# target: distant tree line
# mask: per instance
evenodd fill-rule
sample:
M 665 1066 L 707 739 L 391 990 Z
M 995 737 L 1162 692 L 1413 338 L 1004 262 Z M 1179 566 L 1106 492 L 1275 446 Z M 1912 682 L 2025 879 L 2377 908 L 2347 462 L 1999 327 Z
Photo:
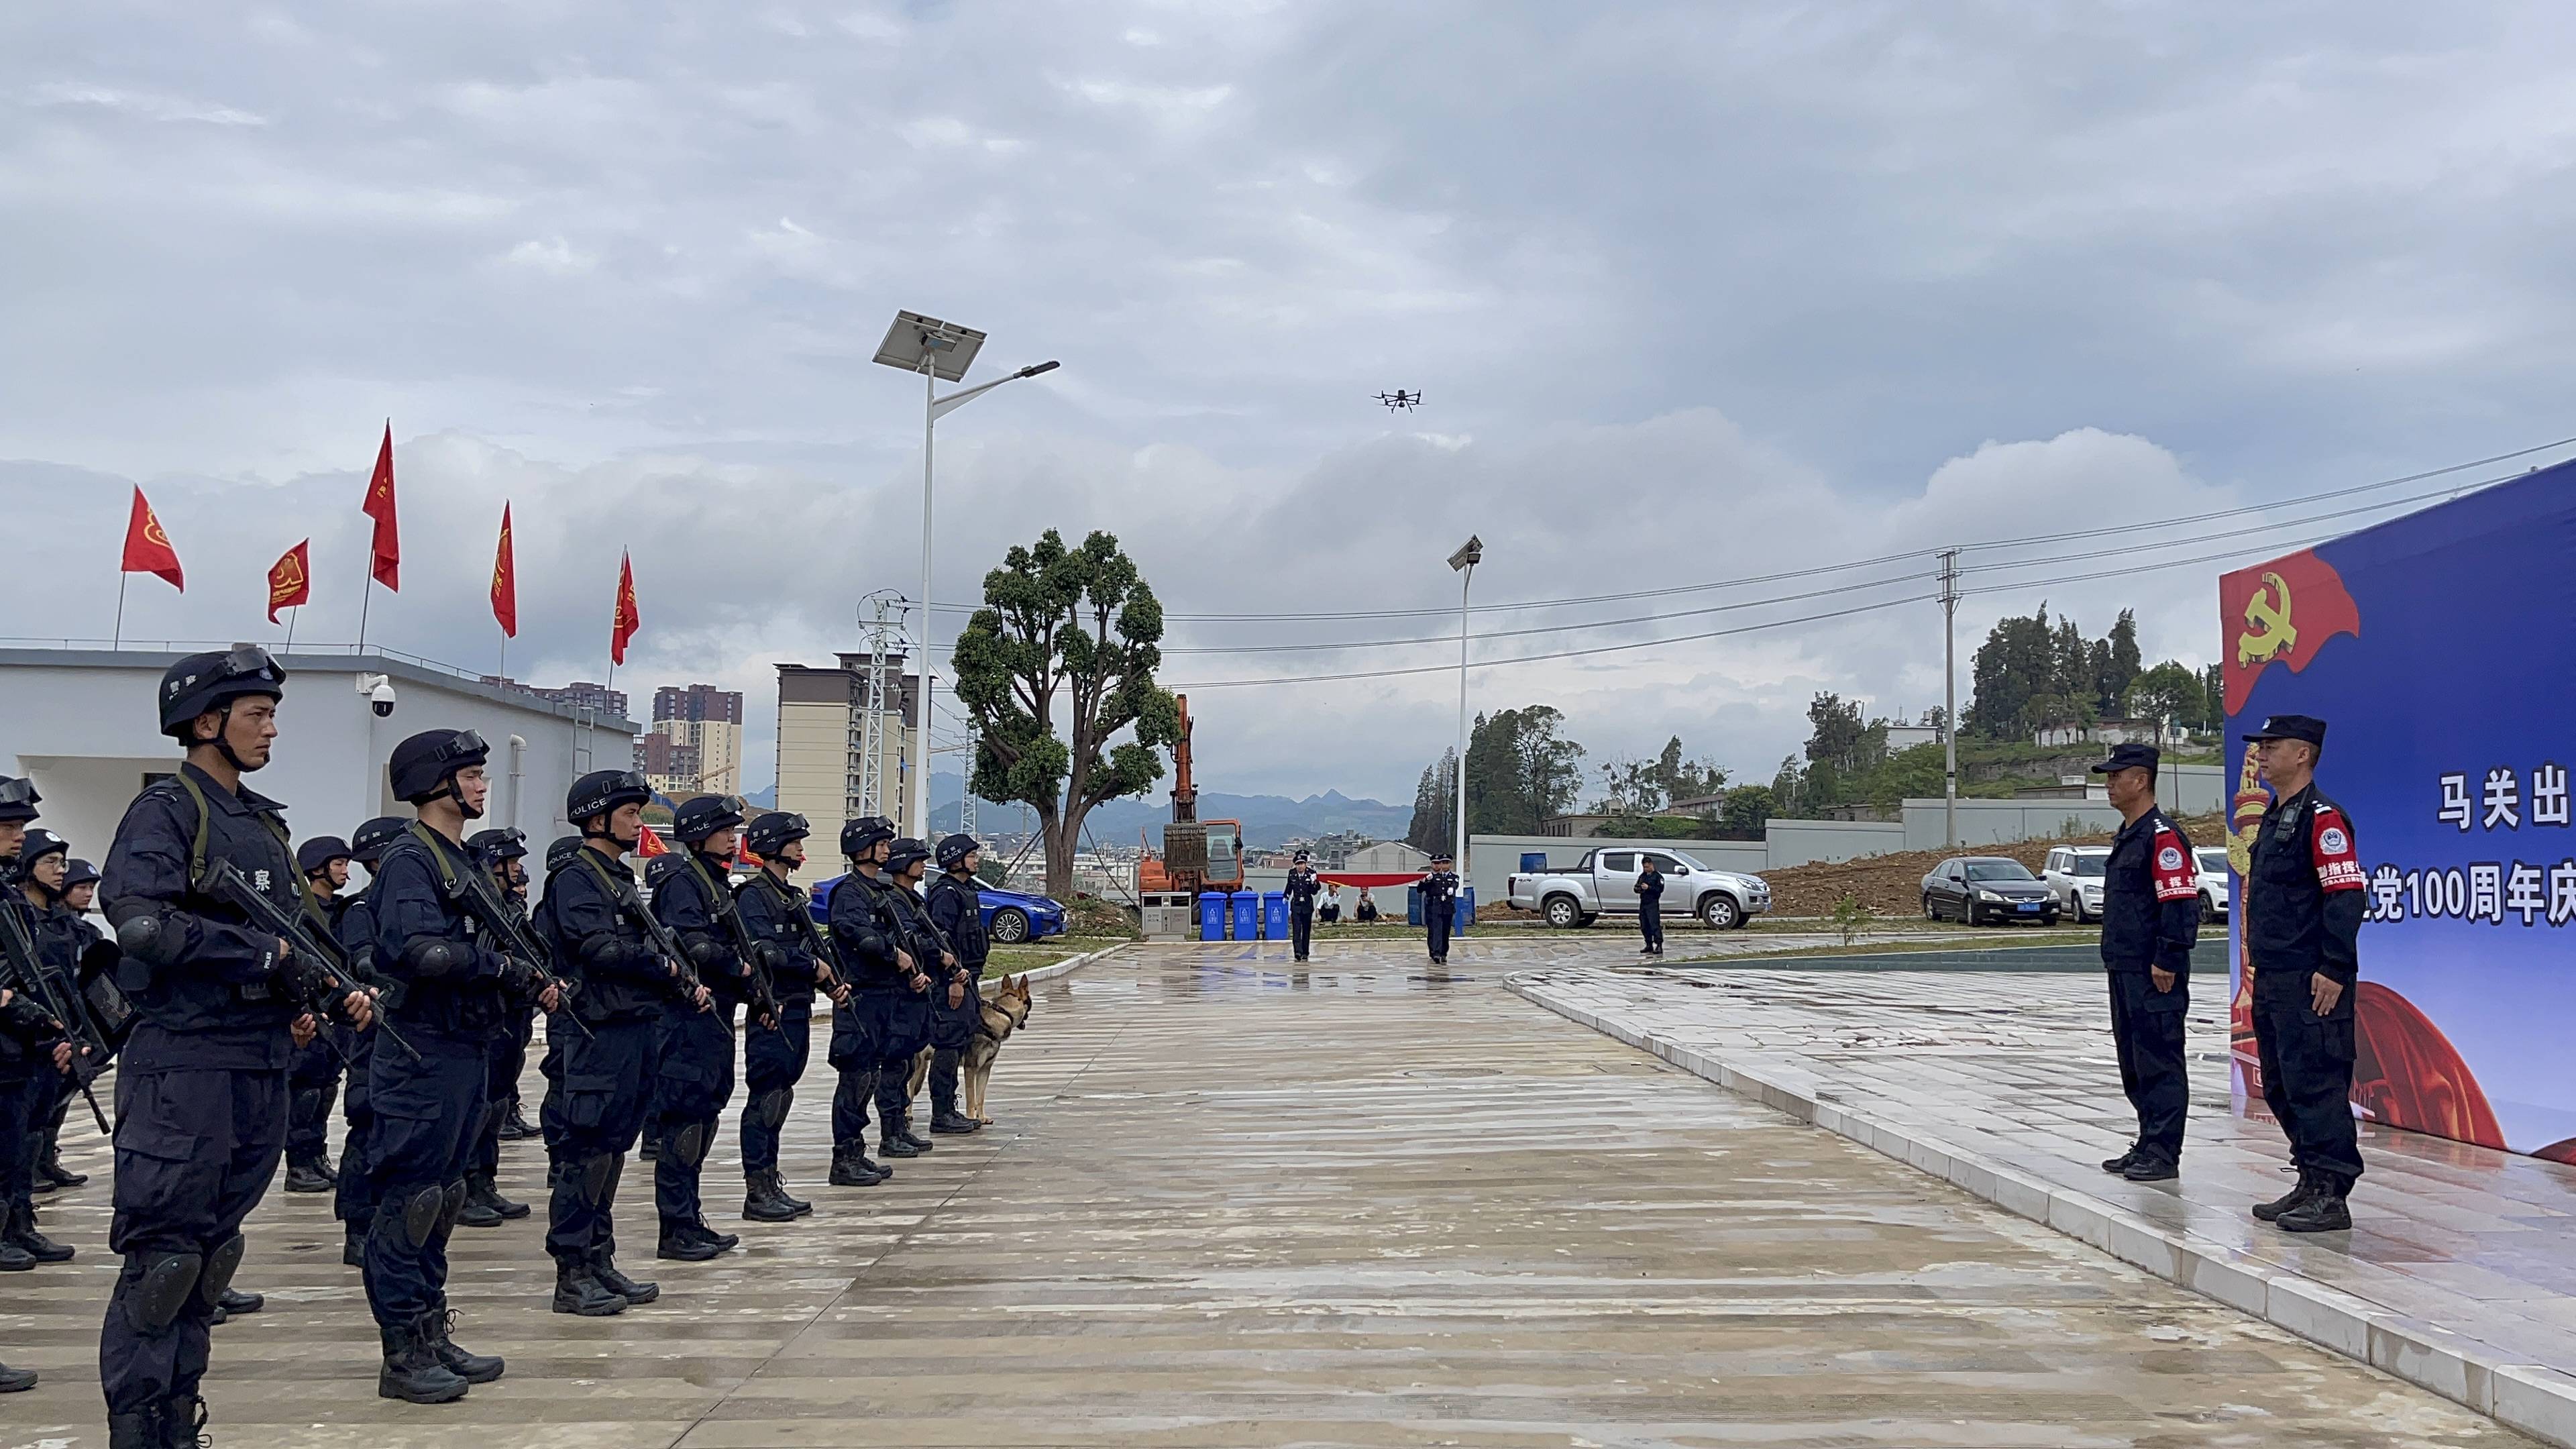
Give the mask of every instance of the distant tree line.
M 1470 834 L 1537 834 L 1544 820 L 1571 810 L 1581 787 L 1584 747 L 1562 734 L 1564 715 L 1552 706 L 1534 705 L 1477 717 L 1471 730 L 1466 758 L 1467 822 Z M 1456 754 L 1452 749 L 1422 772 L 1406 842 L 1428 853 L 1454 841 Z
M 1964 734 L 1989 739 L 2026 739 L 2043 726 L 2062 723 L 2088 725 L 2105 718 L 2151 718 L 2199 730 L 2217 727 L 2220 719 L 2218 667 L 2196 672 L 2174 660 L 2143 668 L 2133 610 L 2122 610 L 2106 636 L 2088 639 L 2071 616 L 2052 617 L 2045 602 L 2032 616 L 2007 618 L 1996 623 L 1972 659 L 1973 701 L 1963 720 Z

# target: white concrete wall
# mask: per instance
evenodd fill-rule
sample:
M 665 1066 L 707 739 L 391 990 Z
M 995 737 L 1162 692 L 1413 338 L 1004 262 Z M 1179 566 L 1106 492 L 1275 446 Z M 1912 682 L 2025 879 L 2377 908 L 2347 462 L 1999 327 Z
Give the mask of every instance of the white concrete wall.
M 2122 823 L 2119 813 L 2107 804 L 2082 800 L 2022 800 L 1962 799 L 1957 802 L 1958 842 L 1965 848 L 2055 837 L 2073 830 L 2078 833 L 2115 831 Z M 1943 799 L 1907 799 L 1903 803 L 1905 850 L 1938 850 L 1945 846 L 1945 815 Z
M 1772 869 L 1817 862 L 1839 862 L 1905 849 L 1905 828 L 1901 823 L 1774 819 L 1766 823 L 1766 862 Z

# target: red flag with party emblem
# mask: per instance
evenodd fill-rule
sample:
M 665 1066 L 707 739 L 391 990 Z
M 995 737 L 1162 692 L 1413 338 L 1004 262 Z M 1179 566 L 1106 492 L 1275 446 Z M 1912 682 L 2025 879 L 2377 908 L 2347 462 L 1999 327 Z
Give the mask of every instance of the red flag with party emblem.
M 2331 638 L 2343 634 L 2360 637 L 2360 613 L 2336 569 L 2309 549 L 2222 576 L 2220 580 L 2224 650 L 2222 672 L 2225 712 L 2232 716 L 2241 710 L 2259 676 L 2275 662 L 2284 663 L 2292 673 L 2302 672 Z
M 144 572 L 159 576 L 184 593 L 184 575 L 180 560 L 168 536 L 138 485 L 133 492 L 128 532 L 125 540 L 121 566 L 123 572 Z
M 506 638 L 515 638 L 517 622 L 515 594 L 515 568 L 510 505 L 506 502 L 502 518 L 490 591 L 492 611 Z
M 611 663 L 624 664 L 628 643 L 640 627 L 640 616 L 635 591 L 630 558 L 621 554 L 621 574 L 613 613 Z
M 400 552 L 394 477 L 393 447 L 389 421 L 385 429 L 362 511 L 374 521 L 371 543 L 371 576 L 390 590 L 398 592 Z
M 288 550 L 272 567 L 268 574 L 269 596 L 268 621 L 275 625 L 280 610 L 303 606 L 310 600 L 309 538 Z

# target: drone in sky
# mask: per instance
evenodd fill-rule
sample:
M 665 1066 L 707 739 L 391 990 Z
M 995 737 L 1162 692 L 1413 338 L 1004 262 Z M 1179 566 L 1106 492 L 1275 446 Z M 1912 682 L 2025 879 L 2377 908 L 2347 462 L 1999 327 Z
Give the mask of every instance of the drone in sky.
M 1409 391 L 1399 389 L 1391 394 L 1382 392 L 1374 397 L 1390 410 L 1403 410 L 1418 407 L 1422 401 L 1422 394 L 1418 391 Z

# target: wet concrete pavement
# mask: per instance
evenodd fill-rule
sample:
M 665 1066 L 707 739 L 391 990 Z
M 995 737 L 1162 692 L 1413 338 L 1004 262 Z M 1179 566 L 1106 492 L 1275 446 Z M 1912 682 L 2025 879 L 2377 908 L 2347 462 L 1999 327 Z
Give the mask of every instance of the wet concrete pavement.
M 746 1248 L 710 1265 L 661 1264 L 630 1248 L 626 1267 L 661 1280 L 663 1301 L 599 1322 L 551 1316 L 536 1223 L 458 1234 L 452 1290 L 462 1343 L 510 1357 L 509 1375 L 452 1406 L 415 1409 L 374 1397 L 375 1336 L 321 1199 L 271 1194 L 255 1219 L 242 1285 L 270 1293 L 268 1311 L 216 1331 L 215 1443 L 285 1446 L 1434 1445 L 2498 1445 L 2527 1443 L 2491 1421 L 2136 1270 L 1846 1140 L 1798 1124 L 1509 995 L 1505 972 L 1585 957 L 1623 961 L 1625 939 L 1492 936 L 1462 942 L 1445 974 L 1396 941 L 1324 947 L 1304 972 L 1259 947 L 1147 948 L 1041 985 L 1032 1028 L 1008 1048 L 993 1085 L 998 1128 L 941 1147 L 874 1191 L 823 1189 L 828 1073 L 809 1078 L 788 1129 L 787 1172 L 819 1211 L 787 1228 L 737 1224 Z M 79 1263 L 0 1281 L 0 1358 L 47 1372 L 38 1392 L 0 1400 L 0 1447 L 102 1444 L 93 1348 L 108 1276 L 103 1183 L 55 1199 L 47 1224 L 83 1249 Z M 543 1158 L 528 1146 L 508 1154 L 505 1190 L 534 1199 Z M 620 1236 L 649 1245 L 649 1211 L 630 1171 Z M 707 1174 L 727 1208 L 738 1169 L 730 1129 Z

